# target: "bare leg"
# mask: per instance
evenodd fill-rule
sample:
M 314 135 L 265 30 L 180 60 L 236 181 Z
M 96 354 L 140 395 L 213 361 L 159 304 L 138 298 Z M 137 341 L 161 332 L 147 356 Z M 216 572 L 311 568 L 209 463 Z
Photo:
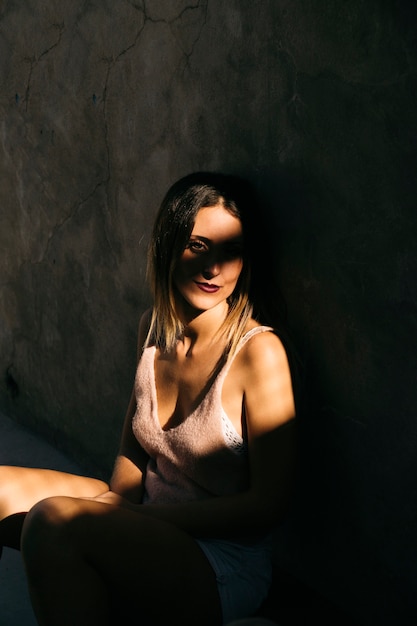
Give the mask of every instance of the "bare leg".
M 20 544 L 20 536 L 25 514 L 35 504 L 45 498 L 55 495 L 62 495 L 84 497 L 93 497 L 106 491 L 108 487 L 106 483 L 100 480 L 66 473 L 53 470 L 10 466 L 0 466 L 0 555 L 2 546 L 8 546 L 18 549 Z
M 32 601 L 40 626 L 54 626 L 58 623 L 62 626 L 102 626 L 113 624 L 130 623 L 133 614 L 135 623 L 142 626 L 148 623 L 193 626 L 198 622 L 199 626 L 218 626 L 222 623 L 220 603 L 214 572 L 196 542 L 188 535 L 170 524 L 144 516 L 138 512 L 98 502 L 62 497 L 43 500 L 31 510 L 26 519 L 23 532 L 22 549 Z

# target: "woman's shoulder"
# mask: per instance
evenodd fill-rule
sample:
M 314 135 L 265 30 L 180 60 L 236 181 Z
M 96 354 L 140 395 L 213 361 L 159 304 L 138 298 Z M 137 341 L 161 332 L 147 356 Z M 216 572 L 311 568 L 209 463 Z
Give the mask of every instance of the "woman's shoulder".
M 241 357 L 240 376 L 246 400 L 246 404 L 252 425 L 255 421 L 259 425 L 266 423 L 282 424 L 295 416 L 295 404 L 290 366 L 286 349 L 277 332 L 272 329 L 268 330 L 264 327 L 265 331 L 254 333 L 246 343 L 241 351 Z
M 283 368 L 288 369 L 288 356 L 284 344 L 275 330 L 269 326 L 262 326 L 255 320 L 251 319 L 248 323 L 244 337 L 246 338 L 245 342 L 241 350 L 240 358 L 243 366 L 251 372 L 255 369 L 258 372 L 262 371 L 275 370 Z

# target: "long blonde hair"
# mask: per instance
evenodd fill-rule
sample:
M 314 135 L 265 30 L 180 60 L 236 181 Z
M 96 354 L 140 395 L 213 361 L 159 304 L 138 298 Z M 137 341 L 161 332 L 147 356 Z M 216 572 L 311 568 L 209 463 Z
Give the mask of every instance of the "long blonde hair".
M 223 333 L 226 341 L 225 355 L 232 354 L 240 340 L 253 310 L 253 304 L 250 296 L 251 276 L 250 241 L 249 214 L 256 214 L 246 182 L 237 177 L 211 172 L 197 172 L 180 179 L 169 189 L 162 202 L 155 221 L 148 252 L 148 261 L 147 276 L 153 299 L 153 307 L 149 330 L 144 347 L 155 344 L 161 351 L 171 351 L 185 330 L 177 312 L 176 296 L 173 281 L 173 274 L 177 264 L 189 240 L 198 211 L 202 208 L 219 204 L 242 222 L 244 242 L 242 271 L 235 289 L 228 301 L 229 311 L 219 332 Z

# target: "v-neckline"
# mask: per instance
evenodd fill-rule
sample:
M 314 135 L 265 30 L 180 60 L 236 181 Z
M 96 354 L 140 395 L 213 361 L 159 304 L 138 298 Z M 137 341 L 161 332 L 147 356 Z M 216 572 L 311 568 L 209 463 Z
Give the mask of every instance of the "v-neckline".
M 152 415 L 161 432 L 166 433 L 177 431 L 189 420 L 209 397 L 209 395 L 219 385 L 221 385 L 228 372 L 230 367 L 240 350 L 251 337 L 261 332 L 273 331 L 272 327 L 260 325 L 252 328 L 243 335 L 231 359 L 228 359 L 221 367 L 215 376 L 213 380 L 209 380 L 206 385 L 199 394 L 201 397 L 194 408 L 175 426 L 167 428 L 161 425 L 159 414 L 158 392 L 156 381 L 156 369 L 155 364 L 157 352 L 156 346 L 150 346 L 149 349 L 153 351 L 150 353 L 151 363 L 150 371 L 153 405 Z M 229 422 L 230 419 L 225 412 L 220 400 L 221 409 Z M 170 416 L 166 424 L 169 424 Z
M 151 367 L 150 372 L 152 389 L 153 407 L 154 407 L 152 412 L 154 420 L 159 427 L 162 433 L 166 433 L 176 431 L 190 419 L 200 408 L 204 403 L 208 401 L 217 386 L 227 372 L 229 362 L 224 363 L 212 380 L 208 380 L 206 384 L 200 392 L 195 405 L 179 423 L 170 427 L 166 428 L 173 416 L 168 419 L 165 426 L 162 426 L 159 415 L 159 411 L 158 392 L 156 380 L 156 368 L 155 363 L 157 356 L 156 346 L 152 346 L 151 361 Z

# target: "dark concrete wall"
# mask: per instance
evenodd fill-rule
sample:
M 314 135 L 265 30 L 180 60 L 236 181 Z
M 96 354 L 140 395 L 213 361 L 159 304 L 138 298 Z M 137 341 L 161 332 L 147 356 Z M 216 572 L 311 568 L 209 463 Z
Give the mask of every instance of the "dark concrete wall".
M 416 11 L 412 2 L 312 0 L 187 0 L 5 1 L 0 4 L 0 197 L 0 374 L 0 408 L 70 449 L 79 458 L 108 470 L 115 452 L 134 374 L 136 325 L 140 312 L 149 302 L 143 275 L 146 243 L 155 210 L 169 183 L 195 169 L 219 169 L 249 176 L 265 194 L 273 239 L 275 266 L 270 270 L 280 277 L 296 341 L 305 365 L 307 411 L 300 420 L 302 445 L 301 481 L 294 512 L 282 535 L 280 554 L 283 564 L 359 619 L 364 626 L 416 624 L 417 329 L 416 195 L 417 135 L 416 110 Z

